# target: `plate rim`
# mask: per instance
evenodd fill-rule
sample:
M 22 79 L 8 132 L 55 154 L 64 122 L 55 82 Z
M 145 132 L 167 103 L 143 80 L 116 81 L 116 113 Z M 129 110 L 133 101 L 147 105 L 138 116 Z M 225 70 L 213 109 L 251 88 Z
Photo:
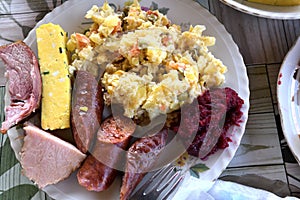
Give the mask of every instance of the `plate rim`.
M 288 115 L 286 110 L 285 109 L 286 107 L 290 107 L 290 105 L 286 105 L 284 101 L 282 100 L 283 96 L 280 95 L 282 94 L 288 96 L 290 96 L 285 94 L 288 93 L 289 95 L 290 90 L 286 89 L 282 89 L 281 85 L 286 83 L 282 81 L 283 72 L 287 69 L 285 68 L 289 67 L 288 63 L 287 63 L 290 58 L 294 52 L 296 48 L 300 49 L 300 36 L 299 36 L 284 58 L 279 71 L 277 79 L 277 92 L 278 110 L 279 112 L 281 125 L 284 136 L 289 147 L 291 151 L 300 166 L 300 149 L 297 155 L 297 148 L 294 147 L 293 142 L 294 142 L 291 137 L 291 134 L 299 134 L 295 128 L 296 127 L 290 128 L 291 123 L 293 127 L 293 123 L 287 120 L 287 118 L 290 118 L 290 112 Z M 287 74 L 290 75 L 290 81 L 292 78 L 292 74 Z M 298 142 L 300 148 L 300 140 L 298 136 L 299 141 Z M 298 58 L 298 63 L 300 60 L 300 55 Z M 295 65 L 293 69 L 297 69 Z M 280 82 L 282 83 L 278 84 Z
M 243 134 L 244 136 L 247 120 L 248 122 L 248 114 L 250 105 L 249 100 L 250 95 L 249 82 L 245 64 L 242 56 L 237 45 L 234 41 L 231 34 L 227 32 L 223 24 L 219 22 L 217 18 L 206 9 L 201 6 L 193 0 L 187 0 L 183 1 L 175 0 L 179 3 L 184 3 L 194 9 L 192 4 L 197 4 L 197 9 L 201 11 L 203 15 L 207 16 L 207 21 L 213 26 L 217 25 L 218 31 L 224 34 L 225 32 L 225 37 L 221 38 L 226 42 L 226 44 L 230 44 L 231 50 L 229 55 L 234 55 L 233 63 L 235 68 L 238 68 L 239 72 L 245 76 L 241 76 L 240 80 L 243 85 L 242 90 L 239 86 L 239 95 L 243 96 L 244 104 L 242 108 L 243 110 L 243 122 L 241 127 L 233 127 L 239 129 L 241 136 L 237 136 L 239 140 L 235 140 L 236 144 L 229 143 L 230 146 L 235 144 L 234 150 L 227 148 L 221 152 L 224 155 L 221 155 L 231 159 L 222 159 L 220 163 L 217 164 L 223 168 L 219 170 L 212 170 L 210 176 L 214 177 L 213 181 L 217 179 L 220 175 L 226 168 L 234 156 L 240 144 Z M 30 46 L 35 39 L 35 29 L 42 24 L 49 22 L 51 22 L 53 16 L 55 16 L 67 8 L 69 9 L 77 3 L 82 2 L 79 0 L 68 0 L 45 15 L 45 17 L 36 24 L 34 28 L 30 31 L 28 35 L 23 41 Z M 54 190 L 65 195 L 56 185 L 49 186 L 44 189 L 47 193 Z M 85 2 L 91 5 L 93 3 Z M 98 6 L 102 3 L 99 1 Z
M 300 19 L 300 5 L 294 7 L 299 7 L 299 12 L 295 13 L 282 13 L 267 11 L 262 9 L 258 9 L 250 6 L 248 6 L 235 0 L 219 0 L 223 3 L 235 9 L 244 13 L 259 17 L 273 19 L 283 20 Z M 271 8 L 275 6 L 269 5 L 263 5 Z M 277 6 L 276 7 L 276 8 L 283 7 L 283 6 Z M 251 4 L 259 4 L 257 3 L 252 3 L 251 1 Z M 284 6 L 285 7 L 286 8 L 290 6 Z

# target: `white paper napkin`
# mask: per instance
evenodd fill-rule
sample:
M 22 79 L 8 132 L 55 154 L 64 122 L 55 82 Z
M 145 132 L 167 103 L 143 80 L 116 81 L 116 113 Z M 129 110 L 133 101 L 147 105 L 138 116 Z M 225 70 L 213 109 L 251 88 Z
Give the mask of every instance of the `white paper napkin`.
M 264 190 L 258 189 L 240 184 L 234 182 L 218 180 L 214 182 L 210 181 L 203 181 L 191 176 L 187 176 L 183 181 L 181 186 L 172 198 L 174 200 L 234 200 L 278 200 L 276 199 L 294 200 L 299 199 L 294 197 L 289 196 L 282 198 L 270 192 Z

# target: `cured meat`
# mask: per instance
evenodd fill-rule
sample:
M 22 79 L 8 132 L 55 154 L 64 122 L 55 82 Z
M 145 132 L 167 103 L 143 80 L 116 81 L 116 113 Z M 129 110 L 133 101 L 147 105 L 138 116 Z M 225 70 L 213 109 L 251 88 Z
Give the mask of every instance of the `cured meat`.
M 21 150 L 21 160 L 20 160 L 23 172 L 29 179 L 33 181 L 37 184 L 39 188 L 43 188 L 48 185 L 57 183 L 62 180 L 66 179 L 71 173 L 79 167 L 81 163 L 87 156 L 84 154 L 71 144 L 62 140 L 57 137 L 34 126 L 35 125 L 27 124 L 24 128 L 26 134 L 24 140 L 24 144 Z
M 135 188 L 141 181 L 147 172 L 151 170 L 154 166 L 157 159 L 162 150 L 166 144 L 168 133 L 166 128 L 161 131 L 153 136 L 142 138 L 136 141 L 129 149 L 127 155 L 127 159 L 126 163 L 125 174 L 123 178 L 120 195 L 120 200 L 124 200 L 128 199 Z
M 37 59 L 31 49 L 23 41 L 18 42 L 3 46 L 0 47 L 0 57 L 3 61 L 6 67 L 6 75 L 8 78 L 9 84 L 10 104 L 5 110 L 5 121 L 2 123 L 1 132 L 4 133 L 11 127 L 19 122 L 23 119 L 27 117 L 39 107 L 41 96 L 41 88 L 42 86 L 40 72 Z
M 118 173 L 118 169 L 125 167 L 121 164 L 125 162 L 124 161 L 126 155 L 124 150 L 126 149 L 129 143 L 130 138 L 133 133 L 135 129 L 135 125 L 131 119 L 123 117 L 114 117 L 116 116 L 107 118 L 102 124 L 100 128 L 97 133 L 97 140 L 94 148 L 91 155 L 89 155 L 78 172 L 77 176 L 79 184 L 86 188 L 87 190 L 92 191 L 102 191 L 107 189 L 113 182 Z
M 77 147 L 85 154 L 91 147 L 91 142 L 98 130 L 100 126 L 102 116 L 103 108 L 102 89 L 100 85 L 96 80 L 92 74 L 86 71 L 78 70 L 75 81 L 73 90 L 72 107 L 72 113 L 71 117 L 72 127 L 73 136 Z

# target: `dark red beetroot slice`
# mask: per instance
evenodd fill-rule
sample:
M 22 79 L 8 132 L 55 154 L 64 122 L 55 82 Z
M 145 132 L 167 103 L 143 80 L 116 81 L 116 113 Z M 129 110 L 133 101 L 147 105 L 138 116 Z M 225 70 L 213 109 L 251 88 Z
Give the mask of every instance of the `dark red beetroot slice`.
M 103 108 L 103 104 L 102 89 L 101 84 L 99 84 L 92 74 L 86 71 L 77 71 L 72 96 L 72 116 L 71 114 L 72 130 L 73 136 L 77 147 L 84 153 L 88 151 L 91 146 L 91 141 L 92 141 L 100 126 L 102 116 Z
M 0 47 L 0 57 L 5 64 L 6 68 L 6 75 L 8 78 L 9 84 L 10 104 L 5 110 L 5 121 L 2 123 L 1 132 L 4 133 L 11 127 L 27 117 L 39 107 L 41 96 L 41 89 L 42 85 L 38 62 L 33 52 L 23 41 L 18 42 L 3 46 Z
M 156 163 L 155 162 L 158 158 L 159 155 L 166 144 L 168 132 L 165 128 L 161 131 L 153 136 L 142 138 L 135 142 L 129 149 L 127 155 L 127 159 L 125 171 L 121 188 L 120 197 L 121 200 L 125 200 L 128 199 L 135 188 L 141 181 L 145 175 L 148 171 L 152 170 L 152 169 Z
M 78 180 L 80 185 L 81 185 L 90 191 L 102 191 L 107 189 L 113 182 L 116 176 L 118 171 L 124 167 L 125 153 L 127 151 L 124 151 L 127 147 L 129 143 L 130 137 L 133 133 L 135 129 L 135 125 L 130 119 L 123 117 L 110 117 L 102 123 L 100 128 L 97 134 L 97 140 L 94 148 L 91 155 L 87 158 L 83 165 L 80 169 L 77 175 Z
M 241 112 L 241 108 L 244 102 L 233 89 L 227 87 L 225 88 L 217 88 L 206 91 L 195 100 L 199 106 L 196 108 L 190 107 L 182 110 L 182 115 L 185 116 L 191 115 L 182 119 L 180 126 L 186 127 L 182 131 L 178 131 L 178 133 L 183 139 L 183 141 L 187 141 L 188 138 L 192 137 L 193 140 L 186 151 L 191 155 L 204 159 L 208 156 L 214 153 L 219 149 L 227 148 L 231 140 L 229 136 L 227 136 L 227 132 L 231 126 L 237 125 L 238 126 L 243 113 Z M 191 122 L 196 120 L 200 121 L 198 122 L 198 128 L 193 126 Z M 194 115 L 197 109 L 200 111 L 198 116 Z M 196 130 L 197 130 L 196 137 L 191 130 Z

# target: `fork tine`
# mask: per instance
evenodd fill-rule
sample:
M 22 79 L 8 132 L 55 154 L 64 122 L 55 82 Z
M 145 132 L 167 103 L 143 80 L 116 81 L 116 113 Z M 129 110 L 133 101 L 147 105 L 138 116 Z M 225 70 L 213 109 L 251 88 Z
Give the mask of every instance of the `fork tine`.
M 144 183 L 143 184 L 132 196 L 131 199 L 135 199 L 135 197 L 144 196 L 146 195 L 145 191 L 154 180 L 156 178 L 160 175 L 163 175 L 164 178 L 170 171 L 173 171 L 169 169 L 173 169 L 173 165 L 169 164 L 160 169 L 156 171 L 152 177 L 150 178 Z
M 143 183 L 142 182 L 143 185 L 132 195 L 130 199 L 133 200 L 151 200 L 156 199 L 160 197 L 159 199 L 166 199 L 177 189 L 179 185 L 182 181 L 184 177 L 184 173 L 180 171 L 174 172 L 175 166 L 171 164 L 168 165 L 155 172 L 153 176 Z M 153 184 L 151 183 L 155 180 Z
M 159 174 L 155 174 L 155 177 L 153 176 L 154 177 L 148 185 L 147 190 L 144 191 L 145 195 L 150 192 L 154 190 L 153 189 L 157 187 L 158 185 L 161 186 L 162 182 L 159 182 L 162 181 L 163 180 L 170 175 L 173 171 L 175 167 L 176 166 L 169 165 L 171 166 L 166 167 L 165 170 L 164 170 L 160 173 Z M 158 179 L 160 180 L 161 181 L 156 181 L 152 186 L 153 187 L 149 187 L 150 183 L 159 175 L 161 174 L 163 175 Z M 167 182 L 171 179 L 169 177 L 169 180 Z M 157 189 L 157 191 L 161 191 L 159 190 Z M 172 177 L 173 179 L 174 174 Z
M 155 173 L 150 179 L 152 183 L 153 179 L 154 179 L 158 176 L 162 174 L 163 174 L 162 178 L 161 179 L 165 178 L 167 174 L 168 174 L 176 167 L 170 164 L 169 164 L 164 167 L 160 169 L 156 172 Z
M 182 173 L 173 185 L 172 185 L 168 192 L 166 192 L 162 197 L 161 196 L 162 200 L 166 200 L 170 195 L 172 193 L 179 187 L 177 187 L 183 180 L 184 176 Z
M 172 182 L 175 180 L 177 180 L 177 179 L 180 174 L 180 172 L 178 171 L 176 172 L 174 173 L 176 174 L 171 175 L 173 176 L 169 178 L 166 182 L 163 182 L 159 185 L 161 186 L 157 188 L 157 191 L 160 191 L 166 189 L 170 184 Z

